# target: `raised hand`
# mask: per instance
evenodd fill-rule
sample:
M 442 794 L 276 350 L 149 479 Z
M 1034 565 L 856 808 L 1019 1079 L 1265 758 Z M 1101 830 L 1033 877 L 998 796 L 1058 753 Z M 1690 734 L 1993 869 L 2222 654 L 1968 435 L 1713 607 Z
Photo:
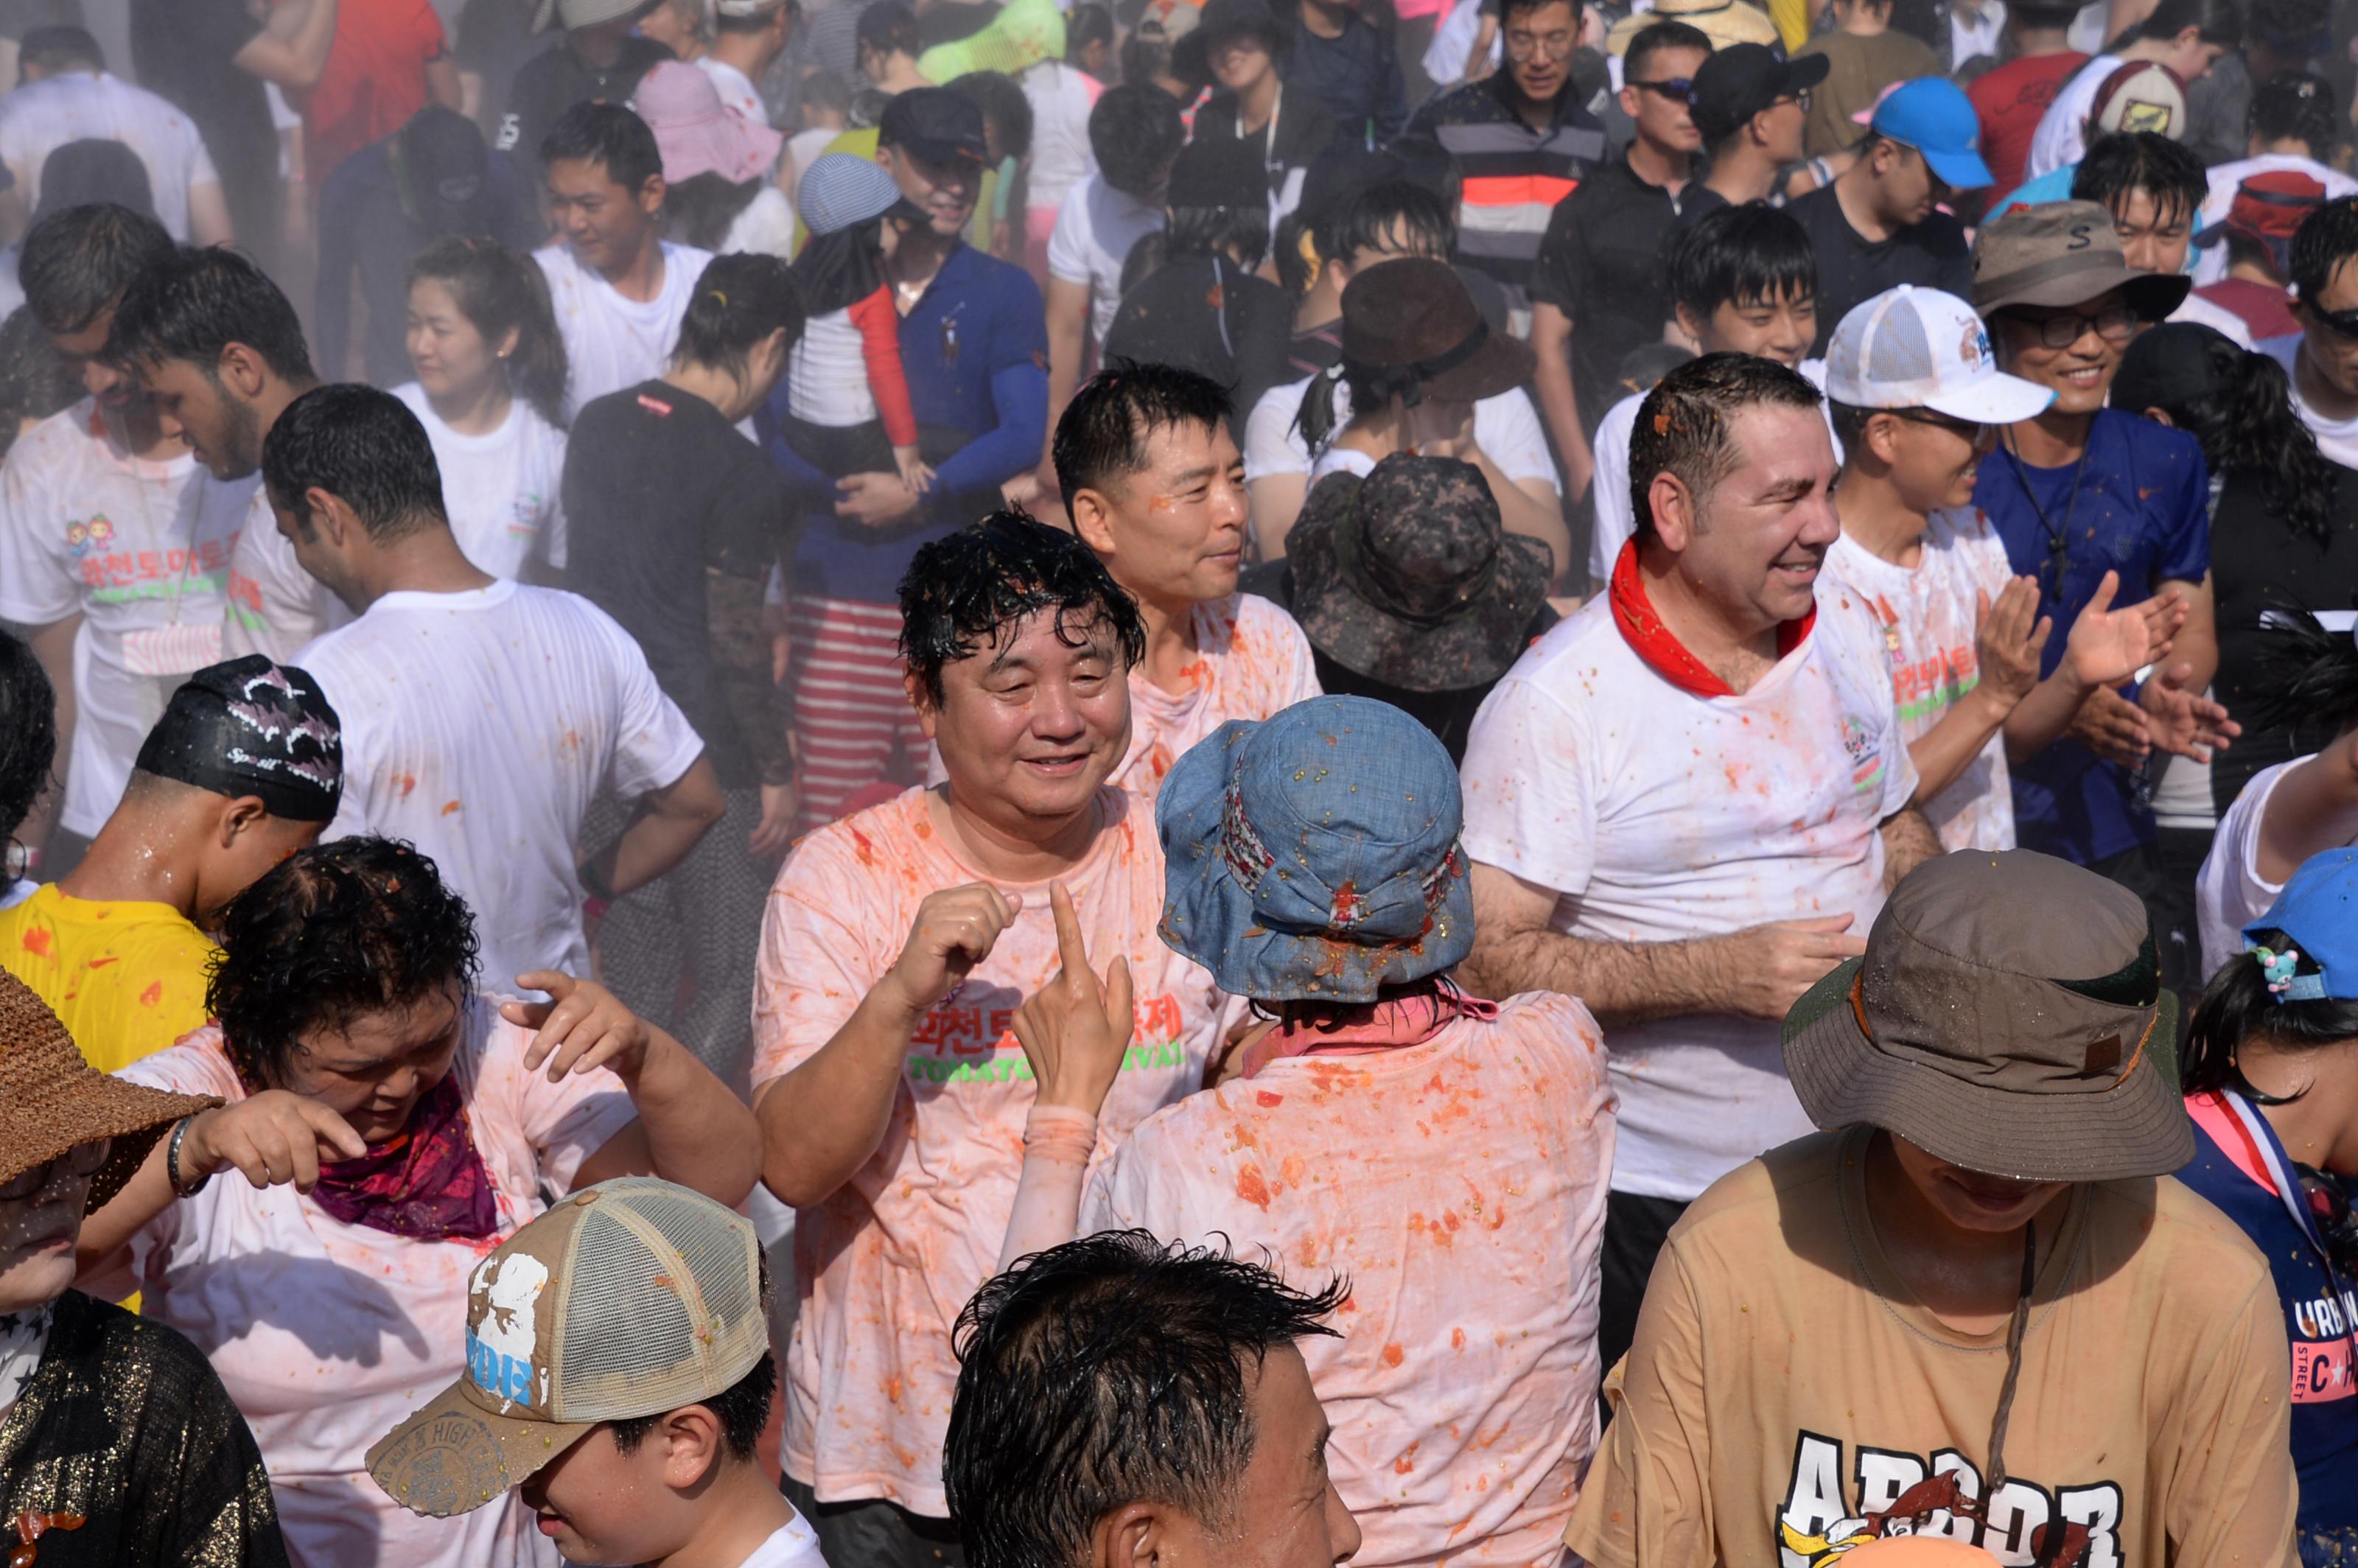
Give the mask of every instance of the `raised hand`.
M 917 1013 L 932 1006 L 965 978 L 988 954 L 1022 905 L 1020 894 L 1004 893 L 986 883 L 975 882 L 936 892 L 922 902 L 903 950 L 880 984 L 894 985 L 910 1011 Z
M 1116 955 L 1101 978 L 1092 969 L 1072 900 L 1061 881 L 1051 886 L 1051 900 L 1063 966 L 1050 980 L 1016 1009 L 1011 1026 L 1029 1061 L 1036 1085 L 1035 1104 L 1097 1113 L 1114 1084 L 1135 1028 L 1133 984 L 1125 956 Z
M 2168 655 L 2174 634 L 2188 616 L 2181 589 L 2175 585 L 2139 603 L 2116 611 L 2110 608 L 2120 583 L 2117 572 L 2107 572 L 2067 633 L 2067 656 L 2074 679 L 2084 687 L 2110 687 L 2127 680 L 2138 670 Z
M 2000 718 L 2010 712 L 2037 686 L 2044 645 L 2052 631 L 2051 620 L 2038 615 L 2039 593 L 2034 578 L 2012 577 L 1994 603 L 1984 591 L 1977 593 L 1976 655 L 1979 673 L 1978 688 L 1996 703 Z
M 537 1031 L 524 1057 L 526 1070 L 537 1070 L 546 1061 L 550 1083 L 607 1066 L 631 1083 L 644 1067 L 654 1033 L 647 1024 L 602 986 L 556 971 L 530 971 L 517 977 L 521 987 L 547 993 L 549 1002 L 503 1002 L 501 1014 L 510 1022 Z

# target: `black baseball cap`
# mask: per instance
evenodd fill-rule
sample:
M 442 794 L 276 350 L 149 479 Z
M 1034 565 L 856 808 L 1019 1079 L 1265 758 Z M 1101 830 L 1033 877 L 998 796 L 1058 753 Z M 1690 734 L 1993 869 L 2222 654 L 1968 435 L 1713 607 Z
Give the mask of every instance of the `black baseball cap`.
M 946 88 L 929 87 L 908 90 L 892 97 L 879 121 L 879 146 L 904 148 L 918 157 L 935 162 L 968 161 L 981 166 L 989 163 L 982 111 L 972 99 Z
M 1755 42 L 1725 45 L 1706 59 L 1694 76 L 1691 102 L 1691 117 L 1707 145 L 1718 142 L 1779 100 L 1823 82 L 1831 69 L 1831 58 L 1819 53 L 1782 60 L 1766 46 Z

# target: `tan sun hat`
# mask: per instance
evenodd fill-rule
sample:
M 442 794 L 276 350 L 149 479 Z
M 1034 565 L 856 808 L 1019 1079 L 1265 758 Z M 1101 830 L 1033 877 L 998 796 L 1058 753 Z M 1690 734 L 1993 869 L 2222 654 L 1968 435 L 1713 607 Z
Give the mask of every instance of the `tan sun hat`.
M 2118 288 L 2145 321 L 2162 321 L 2182 303 L 2192 284 L 2187 275 L 2147 273 L 2129 265 L 2110 211 L 2100 203 L 2074 200 L 2012 206 L 1979 229 L 1972 252 L 1972 305 L 1985 319 L 2013 305 L 2061 308 L 2077 306 Z
M 369 1473 L 392 1498 L 419 1514 L 448 1518 L 483 1507 L 528 1478 L 600 1422 L 659 1414 L 722 1394 L 748 1374 L 770 1348 L 758 1241 L 751 1222 L 691 1189 L 653 1178 L 625 1177 L 587 1187 L 525 1226 L 476 1266 L 468 1289 L 465 1374 L 370 1448 Z
M 1715 50 L 1740 42 L 1781 49 L 1781 38 L 1767 12 L 1743 0 L 1659 0 L 1651 10 L 1635 13 L 1614 23 L 1606 35 L 1606 53 L 1620 58 L 1639 33 L 1662 20 L 1677 20 L 1696 27 L 1710 39 Z
M 13 976 L 0 970 L 0 1185 L 85 1143 L 112 1139 L 113 1151 L 92 1182 L 86 1212 L 97 1209 L 114 1195 L 146 1159 L 157 1139 L 177 1120 L 222 1103 L 218 1098 L 183 1095 L 140 1086 L 97 1071 L 87 1064 L 59 1019 L 39 996 Z

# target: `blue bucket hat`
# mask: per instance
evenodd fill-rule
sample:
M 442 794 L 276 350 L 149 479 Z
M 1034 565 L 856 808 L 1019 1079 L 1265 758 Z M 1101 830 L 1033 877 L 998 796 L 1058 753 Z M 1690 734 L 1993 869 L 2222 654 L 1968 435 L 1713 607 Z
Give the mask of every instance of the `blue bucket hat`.
M 1379 988 L 1444 972 L 1466 957 L 1474 933 L 1458 778 L 1445 750 L 1429 730 L 1395 707 L 1361 697 L 1319 697 L 1297 704 L 1264 721 L 1231 721 L 1182 756 L 1163 784 L 1156 819 L 1167 862 L 1166 903 L 1158 931 L 1167 946 L 1207 968 L 1224 991 L 1258 1000 L 1374 1000 Z
M 2343 848 L 2321 852 L 2303 863 L 2285 884 L 2270 910 L 2243 928 L 2245 950 L 2256 956 L 2277 1002 L 2320 1000 L 2358 1000 L 2358 849 Z M 2260 938 L 2280 931 L 2288 944 L 2280 952 L 2264 945 Z M 2305 960 L 2315 972 L 2299 972 Z

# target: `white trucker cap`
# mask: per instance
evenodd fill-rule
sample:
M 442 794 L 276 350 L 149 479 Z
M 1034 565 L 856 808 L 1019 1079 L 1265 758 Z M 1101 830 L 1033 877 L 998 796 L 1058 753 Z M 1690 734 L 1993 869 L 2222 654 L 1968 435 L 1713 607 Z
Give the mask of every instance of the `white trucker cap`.
M 1902 285 L 1862 302 L 1844 317 L 1831 338 L 1826 359 L 1828 396 L 1838 403 L 1866 409 L 1925 407 L 1958 419 L 1985 424 L 2011 424 L 2043 412 L 2055 398 L 2052 390 L 1998 370 L 1985 323 L 1965 300 L 1942 291 Z

